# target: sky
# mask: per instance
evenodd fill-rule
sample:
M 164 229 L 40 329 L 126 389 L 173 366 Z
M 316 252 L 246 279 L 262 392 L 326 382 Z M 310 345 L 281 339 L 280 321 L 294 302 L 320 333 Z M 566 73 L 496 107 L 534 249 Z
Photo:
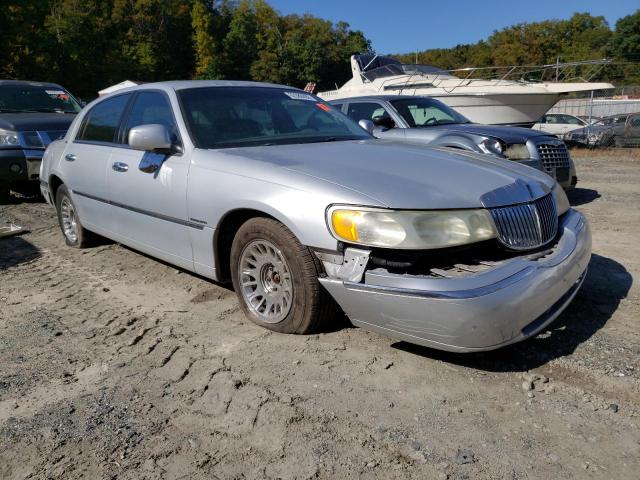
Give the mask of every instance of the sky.
M 371 40 L 375 51 L 380 54 L 395 53 L 406 53 L 434 48 L 445 48 L 486 39 L 492 32 L 514 24 L 552 19 L 567 19 L 577 11 L 605 17 L 611 27 L 615 26 L 616 20 L 640 9 L 640 0 L 452 0 L 446 1 L 414 0 L 269 0 L 270 4 L 282 14 L 302 14 L 307 13 L 336 22 L 342 20 L 348 22 L 354 30 L 362 30 L 367 38 Z

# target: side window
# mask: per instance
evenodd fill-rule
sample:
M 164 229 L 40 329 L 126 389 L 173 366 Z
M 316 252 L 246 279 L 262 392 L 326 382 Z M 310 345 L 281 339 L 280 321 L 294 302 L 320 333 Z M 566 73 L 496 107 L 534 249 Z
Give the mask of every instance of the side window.
M 129 100 L 130 95 L 120 95 L 100 102 L 96 105 L 87 113 L 76 139 L 89 142 L 105 142 L 110 143 L 115 141 L 115 136 L 124 110 Z
M 563 115 L 562 118 L 563 119 L 562 123 L 576 125 L 581 125 L 580 121 L 578 118 L 568 115 Z
M 348 116 L 357 122 L 364 119 L 369 120 L 373 120 L 375 117 L 382 116 L 390 117 L 389 113 L 380 105 L 376 103 L 350 103 L 348 110 Z
M 343 108 L 344 104 L 342 103 L 332 103 L 332 106 L 337 110 L 341 112 L 343 111 Z
M 636 128 L 639 127 L 640 127 L 640 116 L 635 116 L 631 118 L 631 126 Z
M 170 104 L 165 96 L 159 92 L 141 92 L 136 96 L 126 121 L 124 132 L 124 143 L 128 143 L 129 131 L 136 126 L 148 124 L 160 124 L 165 126 L 169 131 L 174 142 L 178 140 L 178 132 L 177 128 Z

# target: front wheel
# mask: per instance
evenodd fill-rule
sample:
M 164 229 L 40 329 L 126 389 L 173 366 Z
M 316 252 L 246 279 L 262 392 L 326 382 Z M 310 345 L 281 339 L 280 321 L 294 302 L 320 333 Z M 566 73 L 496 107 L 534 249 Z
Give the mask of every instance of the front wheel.
M 10 189 L 9 182 L 6 181 L 0 180 L 0 204 L 5 204 L 9 202 L 11 197 L 10 193 Z
M 230 265 L 233 285 L 245 315 L 255 323 L 268 329 L 282 333 L 306 334 L 320 329 L 335 315 L 335 302 L 317 280 L 321 269 L 319 262 L 308 248 L 300 244 L 296 237 L 282 224 L 270 218 L 255 218 L 249 220 L 240 227 L 233 240 Z
M 65 185 L 61 185 L 56 192 L 56 206 L 59 224 L 65 239 L 65 243 L 69 246 L 77 248 L 84 248 L 89 246 L 94 238 L 93 234 L 83 227 L 77 214 L 77 210 Z

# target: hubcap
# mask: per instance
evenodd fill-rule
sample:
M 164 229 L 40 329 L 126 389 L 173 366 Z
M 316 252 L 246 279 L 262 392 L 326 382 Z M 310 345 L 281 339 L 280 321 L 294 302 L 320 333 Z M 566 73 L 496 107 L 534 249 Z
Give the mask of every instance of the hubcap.
M 291 308 L 293 296 L 293 287 L 289 267 L 281 251 L 269 241 L 263 240 L 255 240 L 245 246 L 241 254 L 238 266 L 241 292 L 245 302 L 258 317 L 262 321 L 268 323 L 278 323 L 286 317 Z
M 77 222 L 75 210 L 70 200 L 65 196 L 61 203 L 61 210 L 62 228 L 64 234 L 70 242 L 75 243 L 77 240 Z

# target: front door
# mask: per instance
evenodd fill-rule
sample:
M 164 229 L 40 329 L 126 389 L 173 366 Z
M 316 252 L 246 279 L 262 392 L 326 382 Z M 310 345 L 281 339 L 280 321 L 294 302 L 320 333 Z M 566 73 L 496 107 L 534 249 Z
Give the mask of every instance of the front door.
M 137 93 L 127 116 L 122 125 L 120 136 L 122 144 L 120 148 L 113 148 L 109 159 L 108 178 L 111 200 L 116 217 L 118 238 L 124 243 L 187 269 L 193 269 L 193 259 L 189 233 L 190 228 L 199 228 L 188 217 L 186 198 L 189 163 L 188 155 L 180 154 L 168 155 L 130 149 L 128 143 L 128 134 L 132 127 L 148 124 L 161 124 L 168 128 L 175 143 L 179 144 L 179 134 L 169 100 L 165 93 L 160 91 L 143 91 Z M 155 171 L 148 174 L 139 168 L 145 163 L 156 163 L 160 167 Z

